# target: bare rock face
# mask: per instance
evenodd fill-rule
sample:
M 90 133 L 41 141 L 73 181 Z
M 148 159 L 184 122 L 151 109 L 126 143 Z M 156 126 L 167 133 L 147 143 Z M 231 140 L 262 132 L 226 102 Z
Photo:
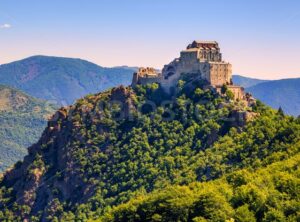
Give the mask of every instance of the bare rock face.
M 233 126 L 237 126 L 242 127 L 246 125 L 248 121 L 249 122 L 252 121 L 256 117 L 257 117 L 258 114 L 254 112 L 246 111 L 236 111 L 232 114 L 235 121 L 233 125 Z
M 83 100 L 74 106 L 64 107 L 60 108 L 50 119 L 47 126 L 40 139 L 36 144 L 28 148 L 28 154 L 24 159 L 24 161 L 5 174 L 1 184 L 12 187 L 16 191 L 15 198 L 16 203 L 30 207 L 30 215 L 34 215 L 43 210 L 43 217 L 46 222 L 47 216 L 59 209 L 54 193 L 59 189 L 59 195 L 60 201 L 68 200 L 70 202 L 83 202 L 92 196 L 95 192 L 93 184 L 83 181 L 80 175 L 80 169 L 76 153 L 77 146 L 81 144 L 88 147 L 92 145 L 89 138 L 84 132 L 92 123 L 95 126 L 99 134 L 105 134 L 108 128 L 103 125 L 101 121 L 102 111 L 98 110 L 97 104 L 102 101 L 100 94 Z M 108 94 L 109 98 L 106 102 L 109 103 L 117 102 L 121 104 L 121 111 L 126 117 L 129 116 L 130 110 L 135 108 L 132 101 L 133 93 L 127 88 L 121 86 L 111 90 Z M 22 217 L 26 219 L 26 215 L 22 212 L 18 212 Z M 106 146 L 101 148 L 105 150 Z
M 257 113 L 248 111 L 243 111 L 236 110 L 232 111 L 229 117 L 231 121 L 231 126 L 236 127 L 241 127 L 245 126 L 247 122 L 252 121 L 257 115 Z
M 49 184 L 53 184 L 55 180 L 55 175 L 50 172 L 57 172 L 64 171 L 65 169 L 69 170 L 68 165 L 71 160 L 68 156 L 68 148 L 67 144 L 69 140 L 70 130 L 72 126 L 71 122 L 68 121 L 68 108 L 60 108 L 48 123 L 48 126 L 43 133 L 38 143 L 28 148 L 28 154 L 24 159 L 23 163 L 11 170 L 6 172 L 3 179 L 2 184 L 10 185 L 17 192 L 15 198 L 17 204 L 30 206 L 32 213 L 37 212 L 42 209 L 47 205 L 47 202 L 52 200 Z M 71 181 L 67 178 L 66 184 L 72 191 Z M 71 196 L 70 193 L 66 198 Z M 52 166 L 52 170 L 48 168 Z M 23 215 L 21 211 L 19 215 Z M 72 178 L 71 174 L 69 178 Z
M 135 109 L 132 101 L 133 93 L 131 90 L 123 86 L 121 86 L 113 89 L 111 93 L 111 102 L 114 103 L 118 103 L 121 107 L 121 109 L 122 117 L 125 118 L 129 117 L 131 111 Z
M 111 94 L 111 100 L 114 101 L 112 100 L 123 102 L 127 101 L 126 100 L 130 95 L 129 89 L 128 91 L 124 86 L 118 86 L 120 87 L 113 88 Z

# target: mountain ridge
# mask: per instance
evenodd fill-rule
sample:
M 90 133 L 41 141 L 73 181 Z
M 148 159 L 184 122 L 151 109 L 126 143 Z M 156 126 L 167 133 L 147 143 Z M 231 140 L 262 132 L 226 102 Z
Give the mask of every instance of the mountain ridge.
M 300 82 L 300 78 L 294 78 L 290 79 L 286 79 L 276 80 L 260 83 L 251 87 L 245 89 L 249 92 L 255 97 L 258 98 L 263 102 L 268 105 L 272 107 L 277 108 L 281 107 L 287 115 L 291 115 L 298 116 L 300 113 L 300 91 L 299 86 Z
M 273 80 L 265 80 L 249 77 L 244 76 L 237 74 L 235 74 L 232 76 L 233 80 L 234 83 L 243 87 L 248 88 L 252 86 L 256 85 L 260 83 L 271 81 Z
M 132 71 L 133 70 L 120 68 L 105 68 L 85 60 L 60 57 L 44 56 L 34 56 L 19 61 L 6 64 L 0 66 L 0 83 L 20 89 L 34 97 L 49 100 L 53 100 L 61 104 L 70 104 L 87 94 L 97 92 L 123 83 L 129 84 L 131 79 Z
M 34 97 L 53 101 L 61 105 L 71 105 L 75 100 L 80 98 L 89 93 L 95 93 L 119 85 L 130 85 L 132 78 L 132 73 L 136 71 L 137 67 L 120 66 L 109 68 L 103 67 L 79 58 L 56 57 L 48 56 L 34 56 L 11 63 L 0 65 L 0 84 L 8 85 L 21 90 Z M 299 96 L 294 97 L 289 100 L 283 99 L 277 102 L 280 97 L 281 89 L 277 89 L 276 93 L 271 97 L 266 97 L 261 93 L 256 93 L 256 90 L 260 91 L 259 87 L 253 87 L 261 83 L 271 84 L 272 80 L 263 80 L 245 77 L 238 75 L 233 75 L 233 82 L 246 88 L 251 93 L 266 103 L 276 109 L 280 106 L 289 114 L 296 116 L 300 114 L 300 108 L 295 106 L 290 102 L 297 99 Z M 273 89 L 269 87 L 265 88 L 271 92 Z M 38 69 L 33 67 L 47 67 L 42 69 Z M 287 94 L 281 98 L 288 98 Z M 289 88 L 288 84 L 284 87 Z M 24 60 L 29 62 L 23 63 Z M 296 91 L 295 87 L 293 90 Z M 35 66 L 31 64 L 36 64 Z
M 298 104 L 300 104 L 300 92 L 298 87 L 296 86 L 300 84 L 300 78 L 294 78 L 274 80 L 262 80 L 239 76 L 233 75 L 233 82 L 242 86 L 245 87 L 245 91 L 250 93 L 256 98 L 275 109 L 279 109 L 281 107 L 286 114 L 296 116 L 300 115 L 300 108 Z

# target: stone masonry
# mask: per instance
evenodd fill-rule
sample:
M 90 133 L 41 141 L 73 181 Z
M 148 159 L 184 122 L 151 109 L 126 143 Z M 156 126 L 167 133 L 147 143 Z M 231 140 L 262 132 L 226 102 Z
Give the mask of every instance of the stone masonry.
M 149 67 L 145 68 L 139 68 L 137 72 L 133 74 L 132 85 L 133 87 L 137 85 L 138 84 L 147 84 L 157 82 L 158 84 L 161 80 L 161 74 L 157 72 L 154 68 L 150 68 Z
M 214 87 L 218 92 L 224 84 L 228 86 L 228 89 L 232 91 L 236 99 L 244 99 L 244 88 L 232 84 L 232 65 L 229 63 L 222 60 L 222 56 L 219 45 L 216 41 L 194 41 L 186 47 L 188 48 L 180 52 L 180 57 L 175 59 L 171 62 L 163 67 L 162 73 L 158 73 L 154 68 L 140 68 L 137 73 L 134 73 L 133 77 L 132 86 L 139 84 L 146 84 L 155 82 L 159 83 L 169 93 L 171 88 L 176 86 L 179 79 L 185 74 L 197 74 L 210 85 Z

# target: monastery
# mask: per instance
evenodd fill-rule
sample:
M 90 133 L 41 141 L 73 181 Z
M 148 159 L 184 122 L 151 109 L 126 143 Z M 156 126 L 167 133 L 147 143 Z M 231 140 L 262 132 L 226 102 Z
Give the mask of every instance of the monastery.
M 196 74 L 200 78 L 207 81 L 208 84 L 220 93 L 223 85 L 227 85 L 227 88 L 233 93 L 236 100 L 241 100 L 245 98 L 244 88 L 232 84 L 232 66 L 230 63 L 223 61 L 219 45 L 216 41 L 193 41 L 185 50 L 181 51 L 180 56 L 168 64 L 164 66 L 161 73 L 157 72 L 154 68 L 139 68 L 138 72 L 134 73 L 132 82 L 132 86 L 139 84 L 158 83 L 169 93 L 171 88 L 176 86 L 179 79 L 185 74 Z

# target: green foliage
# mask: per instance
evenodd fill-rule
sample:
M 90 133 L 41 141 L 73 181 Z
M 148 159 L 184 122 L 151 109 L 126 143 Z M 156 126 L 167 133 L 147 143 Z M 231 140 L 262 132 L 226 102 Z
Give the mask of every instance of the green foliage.
M 284 116 L 284 112 L 281 106 L 280 106 L 278 110 L 278 114 L 282 116 Z
M 234 93 L 233 95 L 232 91 L 228 90 L 226 92 L 226 97 L 231 100 L 235 99 L 234 98 Z
M 45 102 L 45 101 L 35 99 L 17 90 L 4 86 L 0 86 L 0 102 L 4 101 L 0 111 L 0 172 L 1 172 L 10 167 L 19 160 L 20 160 L 25 156 L 27 152 L 26 148 L 36 142 L 37 142 L 47 123 L 47 119 L 54 113 L 54 106 Z
M 256 222 L 255 214 L 254 212 L 249 210 L 249 208 L 248 204 L 246 204 L 241 206 L 237 208 L 236 208 L 235 212 L 235 216 L 234 217 L 237 222 Z
M 221 89 L 221 93 L 224 94 L 228 91 L 228 86 L 224 84 L 223 84 Z
M 244 217 L 249 221 L 258 220 L 262 221 L 287 219 L 291 221 L 296 218 L 299 210 L 299 173 L 296 167 L 299 161 L 300 121 L 292 117 L 282 115 L 258 102 L 255 106 L 246 108 L 256 112 L 254 119 L 248 122 L 242 127 L 238 127 L 235 119 L 230 118 L 237 108 L 234 102 L 227 101 L 214 92 L 203 88 L 200 82 L 184 79 L 174 95 L 168 95 L 156 84 L 138 86 L 134 89 L 121 87 L 96 95 L 89 95 L 70 108 L 71 115 L 52 123 L 60 131 L 47 131 L 50 136 L 35 146 L 28 157 L 29 161 L 18 167 L 26 173 L 14 169 L 16 179 L 5 178 L 1 183 L 0 202 L 3 215 L 6 211 L 20 217 L 19 211 L 10 207 L 16 198 L 14 187 L 25 187 L 29 182 L 38 183 L 28 171 L 34 166 L 43 165 L 44 171 L 39 172 L 43 180 L 48 182 L 40 187 L 32 201 L 42 209 L 51 220 L 67 221 L 72 220 L 83 221 L 100 218 L 104 221 L 230 221 L 241 221 Z M 32 208 L 30 216 L 39 217 L 39 212 Z M 125 118 L 115 118 L 117 112 L 124 112 Z M 111 100 L 120 100 L 123 104 L 111 105 Z
M 160 190 L 155 191 L 147 195 L 139 196 L 133 199 L 126 204 L 122 204 L 110 210 L 102 217 L 98 221 L 104 222 L 137 221 L 155 221 L 153 218 L 159 219 L 159 221 L 235 221 L 251 222 L 260 221 L 296 221 L 299 217 L 299 196 L 295 196 L 281 191 L 275 186 L 278 179 L 278 174 L 284 174 L 296 183 L 300 186 L 299 171 L 297 167 L 300 162 L 300 154 L 284 161 L 280 161 L 267 167 L 253 172 L 249 171 L 239 171 L 211 182 L 201 183 L 193 183 L 187 186 L 173 186 Z M 251 179 L 244 184 L 238 185 L 228 178 L 238 177 L 246 172 Z M 294 209 L 291 210 L 291 202 L 294 202 Z

